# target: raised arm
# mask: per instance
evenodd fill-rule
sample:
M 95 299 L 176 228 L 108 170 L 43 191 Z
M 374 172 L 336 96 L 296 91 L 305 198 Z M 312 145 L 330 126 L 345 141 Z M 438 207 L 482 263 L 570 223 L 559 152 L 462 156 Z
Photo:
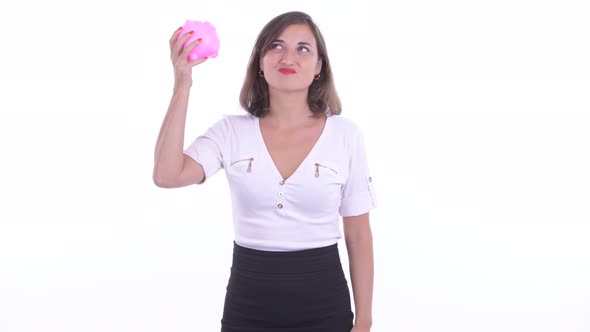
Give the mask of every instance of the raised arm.
M 202 182 L 204 178 L 204 172 L 201 165 L 183 154 L 185 128 L 189 96 L 192 83 L 192 68 L 206 60 L 206 58 L 199 58 L 192 61 L 188 60 L 189 52 L 199 44 L 199 40 L 192 42 L 183 49 L 183 44 L 191 37 L 192 33 L 187 33 L 178 38 L 182 29 L 177 29 L 170 39 L 171 58 L 174 69 L 175 82 L 172 97 L 158 136 L 155 148 L 153 180 L 157 186 L 167 188 L 180 187 Z

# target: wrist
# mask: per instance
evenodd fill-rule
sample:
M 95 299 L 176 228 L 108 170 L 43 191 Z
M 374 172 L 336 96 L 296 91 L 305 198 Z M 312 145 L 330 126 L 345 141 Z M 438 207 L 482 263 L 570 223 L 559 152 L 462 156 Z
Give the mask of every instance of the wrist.
M 192 85 L 192 80 L 190 81 L 176 81 L 174 85 L 173 91 L 176 93 L 177 92 L 188 91 L 191 89 Z
M 180 71 L 175 71 L 174 78 L 174 85 L 180 87 L 190 88 L 191 87 L 193 82 L 192 78 L 192 74 L 190 72 L 188 73 Z
M 354 326 L 357 327 L 365 328 L 370 329 L 372 326 L 372 319 L 370 318 L 360 318 L 360 317 L 357 319 L 355 319 Z

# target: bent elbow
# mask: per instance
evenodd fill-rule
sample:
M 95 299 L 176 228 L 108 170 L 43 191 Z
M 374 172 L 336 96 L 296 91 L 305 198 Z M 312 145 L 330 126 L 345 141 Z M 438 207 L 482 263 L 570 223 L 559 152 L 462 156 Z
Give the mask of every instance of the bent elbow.
M 164 188 L 173 188 L 174 186 L 172 182 L 170 179 L 157 172 L 154 172 L 152 179 L 154 183 L 157 187 Z

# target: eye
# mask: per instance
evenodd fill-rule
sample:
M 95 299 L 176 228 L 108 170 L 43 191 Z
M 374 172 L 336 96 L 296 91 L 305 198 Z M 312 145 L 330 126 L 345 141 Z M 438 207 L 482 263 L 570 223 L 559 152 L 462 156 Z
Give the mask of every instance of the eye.
M 270 47 L 272 49 L 282 49 L 282 47 L 283 47 L 281 43 L 275 42 L 276 43 L 272 43 Z
M 299 46 L 298 49 L 299 52 L 310 52 L 310 49 L 308 47 L 304 46 Z

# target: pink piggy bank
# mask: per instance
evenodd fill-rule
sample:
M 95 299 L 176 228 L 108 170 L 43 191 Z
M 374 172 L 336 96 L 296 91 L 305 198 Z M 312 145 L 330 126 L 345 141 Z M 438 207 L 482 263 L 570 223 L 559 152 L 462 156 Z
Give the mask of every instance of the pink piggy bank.
M 178 38 L 179 38 L 186 33 L 193 31 L 193 36 L 182 46 L 185 47 L 190 43 L 200 38 L 203 40 L 190 52 L 189 57 L 190 60 L 194 60 L 198 58 L 205 57 L 212 58 L 218 56 L 219 43 L 219 39 L 216 33 L 215 27 L 210 22 L 204 22 L 187 20 L 183 26 Z

